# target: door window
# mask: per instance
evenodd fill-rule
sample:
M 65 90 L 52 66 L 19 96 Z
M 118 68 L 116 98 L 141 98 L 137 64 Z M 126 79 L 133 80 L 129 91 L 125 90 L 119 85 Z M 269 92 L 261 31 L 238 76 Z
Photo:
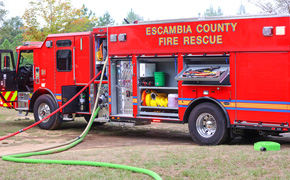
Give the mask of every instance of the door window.
M 9 72 L 14 70 L 13 61 L 12 63 L 13 58 L 11 57 L 11 53 L 2 53 L 1 56 L 1 71 L 4 72 Z
M 24 69 L 29 70 L 27 69 L 32 68 L 33 62 L 33 50 L 24 50 L 26 51 L 21 51 L 20 56 L 19 69 Z
M 58 40 L 56 43 L 57 47 L 70 47 L 72 43 L 71 40 Z
M 71 71 L 72 67 L 72 55 L 71 50 L 58 50 L 57 53 L 57 70 L 60 71 Z

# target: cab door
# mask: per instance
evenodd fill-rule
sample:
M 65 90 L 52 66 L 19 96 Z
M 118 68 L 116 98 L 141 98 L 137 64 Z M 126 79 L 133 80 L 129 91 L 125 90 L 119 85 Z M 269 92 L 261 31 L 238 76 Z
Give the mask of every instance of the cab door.
M 71 37 L 66 37 L 56 38 L 55 54 L 56 74 L 56 82 L 55 80 L 56 86 L 56 94 L 60 94 L 62 86 L 70 85 L 74 85 L 75 83 L 74 64 L 74 55 L 75 57 L 74 50 L 74 38 L 73 36 Z
M 0 78 L 0 86 L 1 92 L 4 91 L 15 91 L 17 87 L 16 86 L 15 77 L 16 75 L 15 64 L 13 56 L 13 52 L 10 50 L 0 50 L 1 61 Z
M 13 106 L 8 102 L 12 102 L 16 101 L 17 97 L 17 91 L 16 74 L 15 63 L 13 55 L 13 52 L 10 50 L 0 50 L 0 58 L 1 62 L 0 75 L 0 106 L 9 107 Z

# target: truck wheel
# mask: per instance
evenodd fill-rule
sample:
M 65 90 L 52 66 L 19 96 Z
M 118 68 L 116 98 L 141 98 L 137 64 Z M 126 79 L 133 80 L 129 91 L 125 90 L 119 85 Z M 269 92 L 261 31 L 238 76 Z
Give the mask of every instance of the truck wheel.
M 229 130 L 227 127 L 226 119 L 221 109 L 216 105 L 215 104 L 206 102 L 207 103 L 202 103 L 197 106 L 191 111 L 188 122 L 189 129 L 191 136 L 194 141 L 200 145 L 215 145 L 223 143 L 228 139 L 229 135 Z
M 33 108 L 35 121 L 37 122 L 39 121 L 53 112 L 57 109 L 57 105 L 56 103 L 50 95 L 46 94 L 42 95 L 38 98 L 37 99 Z M 60 112 L 56 113 L 56 114 L 44 121 L 37 125 L 42 129 L 51 130 L 53 129 L 57 129 L 61 124 L 60 119 Z
M 96 126 L 100 126 L 105 124 L 105 122 L 93 122 L 93 124 L 91 125 Z M 88 122 L 89 122 L 91 115 L 84 115 L 85 120 Z

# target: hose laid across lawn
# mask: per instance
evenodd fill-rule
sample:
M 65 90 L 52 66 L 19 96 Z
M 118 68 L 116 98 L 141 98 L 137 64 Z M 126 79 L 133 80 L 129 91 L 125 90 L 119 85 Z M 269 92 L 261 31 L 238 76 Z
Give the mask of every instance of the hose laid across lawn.
M 49 148 L 46 148 L 38 152 L 32 152 L 2 156 L 2 160 L 9 161 L 27 163 L 55 164 L 72 165 L 79 165 L 96 166 L 113 168 L 120 169 L 129 170 L 134 172 L 146 174 L 157 180 L 162 180 L 162 178 L 156 173 L 150 170 L 146 169 L 129 166 L 101 162 L 83 161 L 61 160 L 57 160 L 35 159 L 27 159 L 22 157 L 26 157 L 40 155 L 44 155 L 56 153 L 60 152 L 65 151 L 73 147 L 79 143 L 85 138 L 89 131 L 100 109 L 100 107 L 97 108 L 96 109 L 100 90 L 102 83 L 104 71 L 108 59 L 107 57 L 103 67 L 103 69 L 97 95 L 94 106 L 92 115 L 88 124 L 86 128 L 81 135 L 74 139 L 61 145 L 53 146 Z M 69 101 L 54 112 L 53 112 L 51 116 L 64 107 L 70 102 L 78 96 L 83 90 L 89 86 L 89 84 L 102 72 L 99 72 L 80 92 Z M 34 124 L 36 125 L 48 118 L 48 117 L 43 119 L 38 123 L 34 123 L 33 125 L 29 126 L 30 128 L 25 128 L 26 130 L 32 128 Z M 21 132 L 15 133 L 5 136 L 5 139 L 20 133 Z M 53 149 L 65 145 L 67 146 L 56 149 Z M 52 149 L 54 150 L 46 150 L 48 149 Z M 4 139 L 2 138 L 0 141 Z
M 122 169 L 132 171 L 134 172 L 146 174 L 157 180 L 162 180 L 162 178 L 156 173 L 150 170 L 146 169 L 129 166 L 100 162 L 86 161 L 82 161 L 62 160 L 57 160 L 37 159 L 27 159 L 22 157 L 26 157 L 40 155 L 44 155 L 56 153 L 60 152 L 65 151 L 73 147 L 79 143 L 84 139 L 88 132 L 87 130 L 84 134 L 84 136 L 72 143 L 64 147 L 53 150 L 51 150 L 36 152 L 27 153 L 23 154 L 7 155 L 2 156 L 2 160 L 15 162 L 28 163 L 34 163 L 49 164 L 53 164 L 74 165 L 79 165 L 94 166 L 107 167 L 111 168 Z M 98 107 L 93 116 L 94 120 L 96 116 L 97 115 L 100 108 Z M 94 121 L 90 121 L 88 130 L 89 130 L 93 122 Z

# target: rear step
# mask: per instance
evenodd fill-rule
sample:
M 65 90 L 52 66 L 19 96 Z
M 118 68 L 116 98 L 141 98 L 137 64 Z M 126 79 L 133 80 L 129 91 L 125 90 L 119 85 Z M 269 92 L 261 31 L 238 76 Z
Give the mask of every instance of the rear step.
M 22 110 L 18 110 L 18 116 L 27 116 L 28 115 L 28 111 L 25 111 L 25 114 L 21 114 L 24 112 Z

